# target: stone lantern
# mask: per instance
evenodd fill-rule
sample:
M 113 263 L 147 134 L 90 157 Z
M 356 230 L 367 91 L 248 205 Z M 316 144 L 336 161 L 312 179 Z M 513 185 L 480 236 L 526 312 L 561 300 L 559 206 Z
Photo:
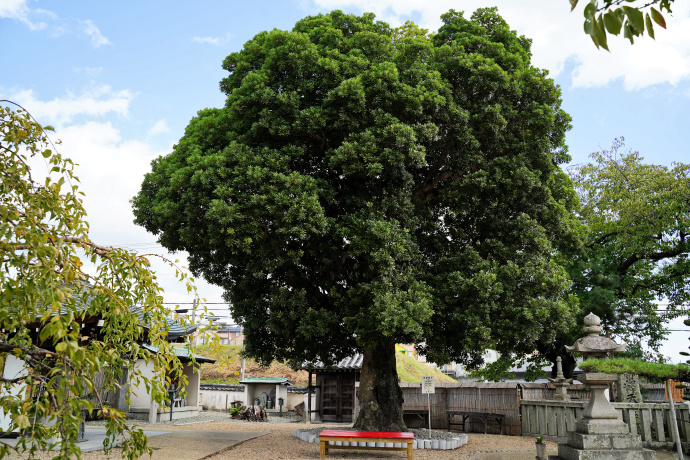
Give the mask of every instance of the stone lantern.
M 562 368 L 562 359 L 559 355 L 557 358 L 557 374 L 556 378 L 549 378 L 548 381 L 554 385 L 556 389 L 555 393 L 554 400 L 569 401 L 570 397 L 567 392 L 569 387 L 572 382 L 572 379 L 566 379 L 563 373 Z
M 575 427 L 575 432 L 568 432 L 568 443 L 558 445 L 558 456 L 550 456 L 549 460 L 579 460 L 599 458 L 610 460 L 629 459 L 652 460 L 656 458 L 654 451 L 642 448 L 641 436 L 629 433 L 628 427 L 621 419 L 618 413 L 605 396 L 605 390 L 618 379 L 616 374 L 586 372 L 578 375 L 578 379 L 592 392 L 590 399 Z M 602 331 L 600 318 L 591 313 L 585 317 L 584 331 L 588 335 L 577 340 L 573 346 L 566 346 L 567 351 L 581 353 L 585 359 L 592 358 L 603 358 L 612 353 L 625 351 L 625 345 L 620 345 L 611 339 L 600 335 Z

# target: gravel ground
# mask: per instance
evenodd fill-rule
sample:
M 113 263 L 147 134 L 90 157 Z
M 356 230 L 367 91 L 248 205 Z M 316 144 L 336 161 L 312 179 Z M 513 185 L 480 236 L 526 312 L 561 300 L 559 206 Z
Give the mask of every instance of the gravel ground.
M 319 459 L 319 444 L 307 443 L 292 436 L 292 429 L 315 429 L 307 424 L 276 424 L 269 427 L 265 436 L 247 441 L 210 458 L 214 460 L 227 460 L 240 458 L 246 460 L 281 459 L 286 460 Z M 534 452 L 534 446 L 535 438 L 528 437 L 490 435 L 470 433 L 467 445 L 451 451 L 427 450 L 414 450 L 414 456 L 416 460 L 448 459 L 461 460 L 476 460 L 480 453 L 493 452 Z M 329 452 L 328 458 L 345 459 L 402 459 L 406 457 L 403 452 L 385 452 L 362 450 L 338 450 L 334 449 Z M 225 424 L 214 424 L 214 429 L 232 429 Z M 245 426 L 261 430 L 259 424 Z M 549 441 L 549 447 L 553 448 L 556 444 Z M 320 431 L 322 427 L 315 428 Z M 340 429 L 346 428 L 340 425 Z
M 153 423 L 149 423 L 146 421 L 133 419 L 128 421 L 129 424 L 145 428 L 160 426 L 186 426 L 192 424 L 211 422 L 224 422 L 244 424 L 251 423 L 255 423 L 241 420 L 232 419 L 225 411 L 199 411 L 199 415 L 192 418 L 179 419 L 171 421 L 168 419 Z M 282 417 L 275 415 L 269 415 L 266 423 L 298 423 L 304 419 L 294 412 L 285 412 Z M 105 426 L 105 421 L 88 421 L 85 426 Z
M 321 429 L 325 427 L 298 423 L 264 423 L 229 421 L 203 421 L 199 419 L 217 418 L 219 413 L 207 412 L 194 419 L 194 423 L 178 420 L 177 424 L 161 423 L 145 426 L 149 430 L 160 430 L 173 433 L 177 431 L 187 432 L 184 437 L 165 436 L 168 450 L 189 452 L 193 448 L 190 442 L 190 431 L 216 432 L 222 438 L 224 432 L 257 432 L 265 435 L 235 445 L 209 456 L 203 456 L 204 460 L 265 460 L 269 459 L 286 460 L 319 459 L 319 445 L 305 442 L 294 437 L 291 432 L 296 429 Z M 451 451 L 427 450 L 414 450 L 415 460 L 449 459 L 460 460 L 476 460 L 485 458 L 486 453 L 495 452 L 504 452 L 506 460 L 511 458 L 510 452 L 534 452 L 534 438 L 528 437 L 489 435 L 470 433 L 467 445 Z M 329 451 L 328 458 L 357 460 L 362 459 L 402 459 L 406 456 L 400 452 L 385 452 L 361 450 L 334 450 Z M 85 453 L 82 458 L 86 460 L 112 460 L 121 458 L 120 449 L 116 449 L 107 457 L 101 451 Z M 155 450 L 157 436 L 153 436 L 149 439 L 154 449 L 153 460 L 174 460 L 178 457 L 167 454 L 163 457 L 163 451 Z M 549 442 L 549 448 L 554 449 L 555 443 Z M 348 425 L 340 425 L 339 429 L 347 429 Z M 49 459 L 50 455 L 39 457 Z
M 237 431 L 267 433 L 262 436 L 234 446 L 229 449 L 206 458 L 210 460 L 265 460 L 269 459 L 288 460 L 319 459 L 319 445 L 305 442 L 292 436 L 293 429 L 314 429 L 314 426 L 301 423 L 263 423 L 241 422 L 214 422 L 212 423 L 197 423 L 189 425 L 172 425 L 156 427 L 148 426 L 149 430 L 182 431 L 194 430 L 205 431 L 214 431 L 220 433 Z M 506 452 L 506 458 L 510 458 L 509 452 L 534 452 L 535 437 L 524 437 L 477 434 L 470 433 L 467 445 L 452 451 L 426 450 L 414 450 L 414 459 L 419 460 L 453 459 L 458 460 L 478 460 L 483 453 L 497 452 Z M 402 459 L 406 456 L 400 452 L 384 452 L 361 450 L 334 450 L 329 451 L 328 458 L 357 460 L 362 459 Z M 119 452 L 114 451 L 109 458 L 99 452 L 87 453 L 82 456 L 86 460 L 120 459 Z M 549 447 L 553 448 L 556 444 L 549 441 Z M 154 451 L 154 460 L 159 460 Z M 341 429 L 348 427 L 340 425 Z M 318 431 L 324 427 L 317 427 Z
M 233 421 L 224 413 L 202 412 L 192 423 L 190 419 L 174 421 L 172 425 L 168 422 L 146 425 L 146 430 L 170 432 L 168 435 L 150 437 L 150 444 L 154 450 L 152 460 L 179 460 L 193 458 L 197 460 L 273 460 L 314 460 L 319 458 L 319 445 L 299 440 L 292 435 L 294 429 L 322 430 L 326 427 L 297 423 L 286 423 L 280 420 L 263 423 Z M 535 450 L 533 437 L 490 435 L 470 433 L 468 444 L 452 451 L 429 450 L 414 450 L 415 460 L 509 460 L 534 458 Z M 371 459 L 405 459 L 404 453 L 361 450 L 340 450 L 332 449 L 327 458 L 356 460 Z M 204 453 L 194 456 L 195 444 L 238 437 L 239 433 L 257 433 L 259 437 L 215 450 L 211 455 Z M 121 449 L 115 449 L 108 457 L 100 451 L 86 453 L 81 457 L 85 460 L 112 460 L 121 458 Z M 547 453 L 555 453 L 556 443 L 547 440 Z M 40 459 L 50 459 L 51 455 L 43 454 Z M 349 425 L 339 425 L 338 429 L 348 429 Z M 194 431 L 199 431 L 196 440 Z M 672 454 L 663 458 L 674 458 Z M 20 457 L 10 456 L 8 460 Z

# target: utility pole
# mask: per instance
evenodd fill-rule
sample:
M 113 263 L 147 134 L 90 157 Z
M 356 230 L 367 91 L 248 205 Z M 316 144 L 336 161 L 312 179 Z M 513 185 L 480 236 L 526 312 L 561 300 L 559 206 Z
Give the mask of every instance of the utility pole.
M 195 298 L 193 303 L 192 312 L 192 326 L 195 326 L 196 322 L 196 310 L 198 303 L 198 298 Z M 196 345 L 197 341 L 198 333 L 196 333 L 193 337 L 192 341 L 193 345 Z
M 245 367 L 244 348 L 244 342 L 242 345 L 242 357 L 241 364 L 240 377 L 240 381 L 244 380 L 245 371 Z

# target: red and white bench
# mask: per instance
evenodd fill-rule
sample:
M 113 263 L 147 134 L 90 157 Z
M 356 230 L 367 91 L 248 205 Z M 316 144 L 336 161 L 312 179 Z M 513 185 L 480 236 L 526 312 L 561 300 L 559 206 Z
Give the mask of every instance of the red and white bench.
M 408 460 L 412 460 L 412 451 L 414 439 L 414 434 L 410 432 L 379 432 L 357 431 L 331 430 L 324 430 L 319 434 L 320 446 L 320 458 L 324 460 L 330 449 L 357 449 L 384 450 L 407 451 L 407 456 Z M 403 447 L 370 446 L 369 444 L 359 445 L 359 443 L 386 443 L 407 444 Z M 335 443 L 340 441 L 349 445 L 336 445 Z M 328 443 L 333 440 L 333 444 Z

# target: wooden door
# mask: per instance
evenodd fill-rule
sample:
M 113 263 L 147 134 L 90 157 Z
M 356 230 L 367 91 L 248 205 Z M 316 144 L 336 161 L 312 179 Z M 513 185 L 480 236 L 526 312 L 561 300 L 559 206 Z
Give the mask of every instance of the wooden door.
M 349 422 L 353 421 L 354 402 L 355 392 L 355 379 L 354 374 L 345 374 L 341 376 L 340 383 L 340 421 L 344 422 L 349 421 Z
M 355 379 L 353 374 L 332 374 L 330 375 L 324 375 L 322 386 L 321 412 L 323 421 L 349 422 L 353 420 L 354 398 L 354 387 Z

